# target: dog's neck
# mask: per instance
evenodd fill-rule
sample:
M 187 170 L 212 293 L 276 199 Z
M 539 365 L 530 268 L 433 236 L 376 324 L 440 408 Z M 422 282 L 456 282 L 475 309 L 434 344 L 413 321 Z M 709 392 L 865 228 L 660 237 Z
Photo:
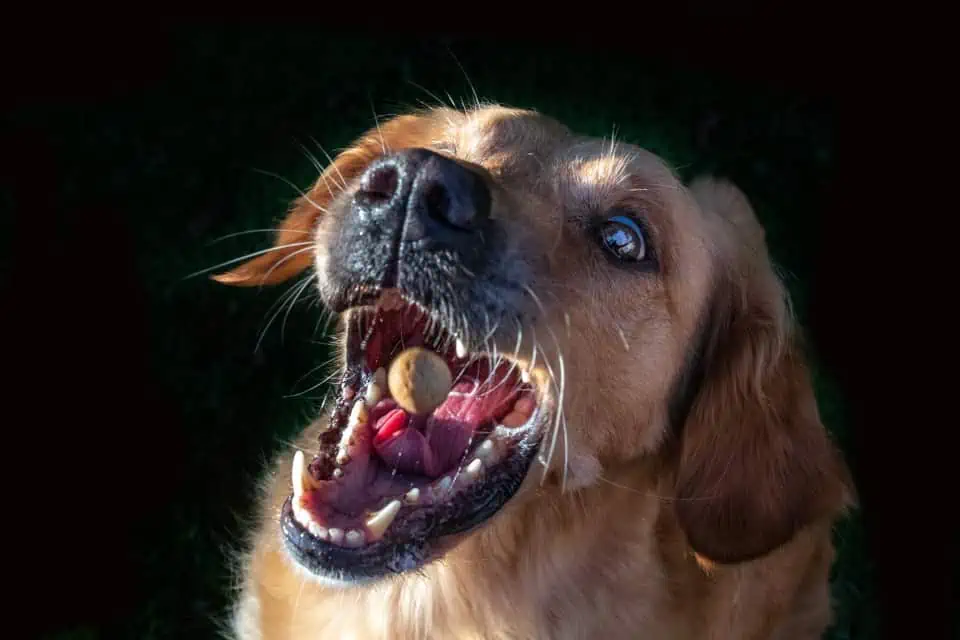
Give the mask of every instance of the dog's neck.
M 312 637 L 371 638 L 448 637 L 465 638 L 528 637 L 563 637 L 562 628 L 574 629 L 578 621 L 566 619 L 561 612 L 599 606 L 608 595 L 623 603 L 625 591 L 636 591 L 630 611 L 610 612 L 620 618 L 644 618 L 644 607 L 657 607 L 662 566 L 636 566 L 637 562 L 651 563 L 662 556 L 658 532 L 662 500 L 651 469 L 635 466 L 605 473 L 599 483 L 566 494 L 551 485 L 535 489 L 539 495 L 522 497 L 509 507 L 511 517 L 496 518 L 417 574 L 400 577 L 378 585 L 339 589 L 321 586 L 294 568 L 277 543 L 260 546 L 269 549 L 253 561 L 286 564 L 282 571 L 258 571 L 258 575 L 284 575 L 285 584 L 258 585 L 262 617 L 288 617 L 292 629 L 300 629 Z M 596 558 L 623 557 L 632 563 L 603 563 L 617 570 L 596 576 Z M 649 547 L 641 553 L 619 553 L 623 548 L 639 546 Z M 273 594 L 296 594 L 296 601 L 278 600 Z M 518 629 L 517 624 L 529 624 L 531 629 Z M 610 539 L 619 540 L 619 546 L 610 546 Z M 596 515 L 586 520 L 584 512 Z M 598 537 L 599 527 L 607 529 Z

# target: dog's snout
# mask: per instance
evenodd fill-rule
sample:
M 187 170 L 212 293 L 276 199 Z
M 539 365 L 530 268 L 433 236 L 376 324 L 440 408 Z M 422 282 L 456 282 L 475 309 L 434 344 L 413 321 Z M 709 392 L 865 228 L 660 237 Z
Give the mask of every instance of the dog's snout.
M 492 213 L 495 197 L 493 178 L 481 167 L 463 163 L 423 148 L 410 148 L 385 154 L 373 161 L 360 175 L 353 195 L 337 218 L 336 241 L 331 243 L 325 258 L 329 279 L 342 281 L 345 290 L 351 286 L 400 287 L 427 300 L 432 294 L 431 289 L 444 279 L 465 277 L 482 273 L 501 244 L 502 232 L 493 219 Z
M 477 241 L 477 235 L 490 215 L 491 205 L 491 193 L 482 175 L 458 162 L 425 149 L 414 148 L 398 152 L 384 157 L 367 169 L 362 177 L 353 203 L 367 222 L 389 226 L 401 224 L 401 242 L 432 241 L 439 245 L 457 250 Z

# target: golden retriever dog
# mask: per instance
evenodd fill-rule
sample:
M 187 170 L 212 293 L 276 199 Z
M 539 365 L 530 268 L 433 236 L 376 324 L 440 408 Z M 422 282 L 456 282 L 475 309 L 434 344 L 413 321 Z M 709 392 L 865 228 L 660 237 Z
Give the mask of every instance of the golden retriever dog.
M 231 632 L 238 638 L 563 639 L 814 639 L 832 622 L 828 575 L 833 558 L 831 526 L 856 500 L 846 465 L 822 424 L 788 298 L 768 255 L 763 231 L 743 193 L 722 179 L 703 177 L 684 185 L 662 160 L 641 148 L 583 136 L 541 113 L 479 104 L 467 111 L 433 108 L 401 114 L 372 128 L 341 153 L 289 210 L 270 249 L 214 279 L 236 286 L 261 286 L 306 277 L 338 321 L 337 400 L 272 467 L 263 485 L 262 508 L 242 570 Z M 408 412 L 391 393 L 386 374 L 395 355 L 412 347 L 426 348 L 449 367 L 453 382 L 443 402 L 431 412 Z

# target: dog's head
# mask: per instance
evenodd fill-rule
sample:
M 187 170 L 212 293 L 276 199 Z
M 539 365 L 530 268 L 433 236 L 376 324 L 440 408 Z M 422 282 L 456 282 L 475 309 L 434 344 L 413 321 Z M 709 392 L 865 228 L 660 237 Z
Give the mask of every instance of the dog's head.
M 600 472 L 652 455 L 667 460 L 675 490 L 671 503 L 694 551 L 715 562 L 738 562 L 761 555 L 788 541 L 799 528 L 830 513 L 846 496 L 843 466 L 821 426 L 810 382 L 797 345 L 785 294 L 767 255 L 762 230 L 743 196 L 731 185 L 706 179 L 685 187 L 660 159 L 641 149 L 577 135 L 552 119 L 533 112 L 489 106 L 465 112 L 439 108 L 396 117 L 369 131 L 339 156 L 287 215 L 272 250 L 219 277 L 219 282 L 254 286 L 281 282 L 313 267 L 323 302 L 340 316 L 341 375 L 337 404 L 314 460 L 294 457 L 292 494 L 282 510 L 281 525 L 287 548 L 299 563 L 319 576 L 353 582 L 419 568 L 507 505 L 537 499 L 537 485 L 551 491 L 579 489 L 597 482 Z M 402 348 L 420 345 L 444 358 L 456 381 L 446 401 L 429 415 L 410 415 L 391 398 L 382 371 Z

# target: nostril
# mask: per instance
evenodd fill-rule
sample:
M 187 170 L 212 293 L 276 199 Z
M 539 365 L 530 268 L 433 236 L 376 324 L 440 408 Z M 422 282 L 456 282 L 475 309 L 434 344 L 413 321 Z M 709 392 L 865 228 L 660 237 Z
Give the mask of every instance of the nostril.
M 395 166 L 380 166 L 365 175 L 358 191 L 357 196 L 362 198 L 370 204 L 382 204 L 393 198 L 399 182 L 399 175 Z
M 449 217 L 450 207 L 451 206 L 449 193 L 443 185 L 438 183 L 433 183 L 428 187 L 424 196 L 424 203 L 426 207 L 428 215 L 435 220 L 448 224 L 450 223 Z

